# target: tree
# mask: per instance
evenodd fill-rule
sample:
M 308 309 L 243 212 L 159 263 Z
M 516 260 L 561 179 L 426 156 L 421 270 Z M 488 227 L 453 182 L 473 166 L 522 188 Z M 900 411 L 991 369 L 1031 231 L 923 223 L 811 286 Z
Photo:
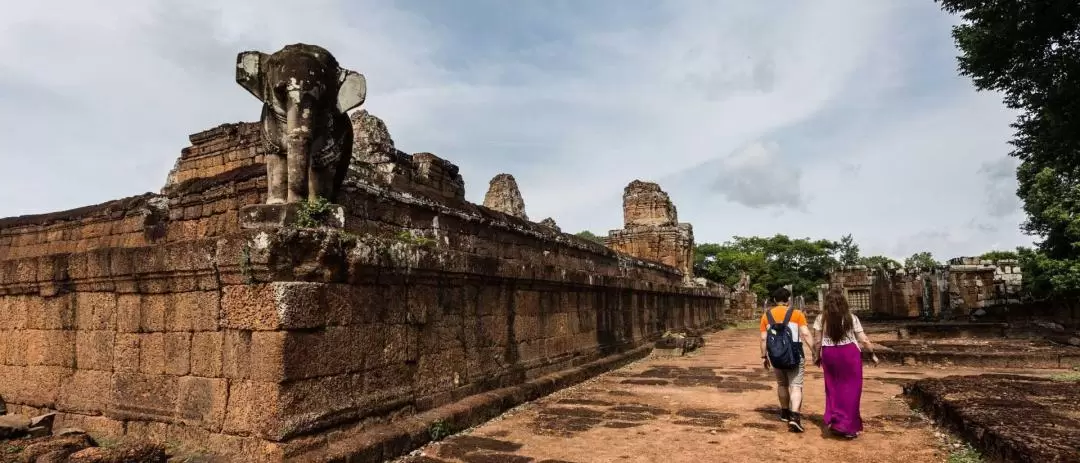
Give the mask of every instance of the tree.
M 909 269 L 926 270 L 940 266 L 941 264 L 933 258 L 932 253 L 923 251 L 925 252 L 918 252 L 907 258 L 904 263 L 904 267 Z
M 772 237 L 734 237 L 731 241 L 720 244 L 705 243 L 695 248 L 695 268 L 699 275 L 733 287 L 738 281 L 743 271 L 749 274 L 753 291 L 763 298 L 768 297 L 770 292 L 784 285 L 791 284 L 796 295 L 802 295 L 810 300 L 816 299 L 818 285 L 825 282 L 829 271 L 837 265 L 836 254 L 839 244 L 828 240 L 793 239 L 785 235 L 779 234 Z
M 859 262 L 859 246 L 855 243 L 851 234 L 843 236 L 838 244 L 838 260 L 840 265 L 857 265 Z
M 936 0 L 944 11 L 960 15 L 964 21 L 953 28 L 952 35 L 961 53 L 958 58 L 960 74 L 971 78 L 977 89 L 1003 92 L 1006 106 L 1021 112 L 1013 126 L 1015 130 L 1011 155 L 1022 161 L 1017 169 L 1018 191 L 1028 220 L 1023 224 L 1024 232 L 1041 237 L 1034 251 L 1041 254 L 1021 253 L 1019 257 L 1041 274 L 1047 289 L 1058 295 L 1080 295 L 1080 155 L 1080 68 L 1080 3 L 1075 0 Z
M 1018 253 L 1013 251 L 992 250 L 982 254 L 980 257 L 981 260 L 993 261 L 1006 260 L 1015 260 L 1019 258 Z
M 600 237 L 587 230 L 585 230 L 575 234 L 575 236 L 601 244 L 604 244 L 603 238 Z
M 878 256 L 868 256 L 859 258 L 858 262 L 860 265 L 864 265 L 872 269 L 880 268 L 895 269 L 902 267 L 900 263 L 895 260 L 885 256 L 876 255 Z

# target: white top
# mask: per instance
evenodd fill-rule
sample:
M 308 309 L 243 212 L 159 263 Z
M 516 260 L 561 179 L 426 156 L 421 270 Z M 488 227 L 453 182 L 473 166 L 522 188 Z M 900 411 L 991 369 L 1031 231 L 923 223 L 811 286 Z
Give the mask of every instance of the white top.
M 840 342 L 835 342 L 828 336 L 824 332 L 824 318 L 823 314 L 819 314 L 816 318 L 813 324 L 813 329 L 821 334 L 821 346 L 839 346 L 853 343 L 862 350 L 857 341 L 856 333 L 862 333 L 864 330 L 858 317 L 854 314 L 850 314 L 852 321 L 852 329 L 846 333 Z

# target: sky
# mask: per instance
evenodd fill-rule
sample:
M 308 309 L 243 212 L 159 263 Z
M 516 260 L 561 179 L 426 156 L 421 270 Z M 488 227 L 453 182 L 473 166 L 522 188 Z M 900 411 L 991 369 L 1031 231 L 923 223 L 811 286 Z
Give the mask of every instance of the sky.
M 601 235 L 622 227 L 621 191 L 633 179 L 657 182 L 670 194 L 682 222 L 693 223 L 696 242 L 723 242 L 734 236 L 773 235 L 834 239 L 851 233 L 864 253 L 901 258 L 927 250 L 940 260 L 1032 243 L 1018 228 L 1024 217 L 1016 195 L 1015 160 L 1007 155 L 1016 113 L 1004 107 L 999 94 L 975 91 L 969 79 L 958 75 L 950 28 L 956 21 L 930 0 L 775 0 L 751 2 L 743 0 L 382 0 L 198 0 L 43 0 L 8 4 L 0 18 L 0 166 L 0 217 L 57 211 L 161 189 L 189 134 L 230 122 L 258 120 L 261 104 L 234 82 L 235 55 L 244 49 L 272 52 L 297 41 L 329 48 L 343 66 L 365 74 L 368 84 L 367 110 L 385 121 L 398 148 L 408 152 L 432 152 L 461 166 L 468 200 L 481 203 L 491 177 L 505 171 L 517 179 L 530 219 L 553 218 L 565 232 L 588 230 Z

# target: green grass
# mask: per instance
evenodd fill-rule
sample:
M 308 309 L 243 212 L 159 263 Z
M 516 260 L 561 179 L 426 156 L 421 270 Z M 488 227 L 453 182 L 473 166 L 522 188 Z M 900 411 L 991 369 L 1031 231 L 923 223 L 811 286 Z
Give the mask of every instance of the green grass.
M 756 320 L 744 320 L 736 322 L 732 325 L 731 329 L 749 329 L 758 328 L 760 325 L 760 321 Z
M 1051 379 L 1056 381 L 1075 382 L 1080 382 L 1080 372 L 1070 372 L 1068 373 L 1063 373 L 1057 374 L 1050 376 Z
M 947 463 L 981 463 L 984 461 L 978 452 L 968 445 L 965 445 L 964 447 L 951 453 L 948 458 Z

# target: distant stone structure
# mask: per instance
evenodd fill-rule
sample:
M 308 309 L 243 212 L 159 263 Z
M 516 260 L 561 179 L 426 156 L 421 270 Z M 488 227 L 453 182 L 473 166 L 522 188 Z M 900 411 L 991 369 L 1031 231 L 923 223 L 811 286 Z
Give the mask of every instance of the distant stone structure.
M 1020 303 L 1022 276 L 1017 260 L 986 261 L 975 257 L 958 257 L 935 269 L 923 270 L 871 269 L 864 266 L 840 267 L 830 273 L 829 282 L 822 286 L 819 295 L 832 286 L 842 287 L 853 310 L 865 313 L 909 318 L 964 319 L 973 316 L 977 317 L 989 308 Z
M 667 194 L 656 183 L 633 180 L 623 191 L 624 229 L 610 231 L 605 241 L 606 245 L 615 250 L 644 259 L 660 262 L 682 271 L 687 282 L 693 279 L 693 266 L 694 238 L 691 223 L 678 223 L 677 210 Z
M 526 220 L 529 220 L 525 210 L 525 204 L 519 189 L 515 178 L 509 174 L 502 173 L 497 175 L 490 180 L 489 184 L 489 188 L 485 196 L 483 204 L 484 206 L 503 213 Z

